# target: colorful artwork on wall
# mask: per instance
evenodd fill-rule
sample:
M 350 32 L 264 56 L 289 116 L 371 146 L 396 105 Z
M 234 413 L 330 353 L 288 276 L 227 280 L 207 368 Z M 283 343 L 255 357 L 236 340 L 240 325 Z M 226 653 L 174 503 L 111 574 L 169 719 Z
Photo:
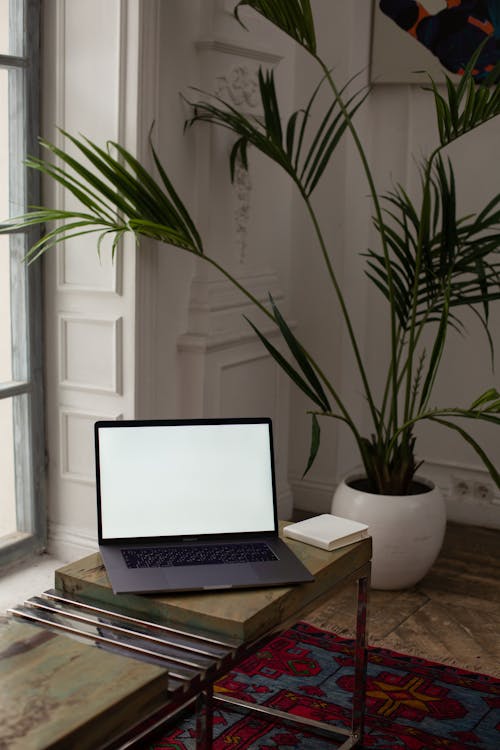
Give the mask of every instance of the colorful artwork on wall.
M 414 0 L 375 0 L 374 32 L 372 66 L 372 80 L 384 82 L 419 82 L 415 70 L 425 68 L 435 77 L 437 66 L 449 72 L 460 75 L 472 55 L 480 45 L 484 44 L 474 72 L 477 81 L 483 80 L 500 59 L 500 0 L 425 0 L 421 2 Z M 433 70 L 428 70 L 431 61 Z

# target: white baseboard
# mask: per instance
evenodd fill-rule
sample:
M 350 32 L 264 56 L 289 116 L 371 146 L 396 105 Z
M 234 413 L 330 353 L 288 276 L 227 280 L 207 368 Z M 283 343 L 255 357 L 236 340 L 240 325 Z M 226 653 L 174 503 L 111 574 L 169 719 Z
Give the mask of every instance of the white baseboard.
M 295 509 L 316 514 L 327 513 L 331 512 L 331 504 L 335 485 L 306 479 L 302 480 L 297 478 L 291 481 Z
M 88 555 L 94 552 L 98 551 L 97 536 L 63 524 L 49 523 L 48 538 L 48 543 L 47 548 L 49 553 L 61 559 L 75 560 Z
M 282 520 L 291 520 L 293 514 L 294 502 L 293 495 L 291 489 L 287 489 L 287 490 L 279 493 L 277 498 L 278 514 L 278 518 Z
M 434 481 L 443 493 L 446 503 L 448 520 L 456 523 L 500 529 L 500 492 L 489 475 L 485 470 L 449 463 L 439 463 L 426 460 L 420 473 Z M 332 496 L 335 488 L 333 484 L 296 479 L 291 481 L 295 509 L 315 514 L 330 512 Z
M 433 480 L 442 491 L 446 503 L 448 520 L 461 524 L 500 529 L 500 491 L 496 486 L 486 470 L 451 463 L 439 463 L 425 460 L 421 473 Z

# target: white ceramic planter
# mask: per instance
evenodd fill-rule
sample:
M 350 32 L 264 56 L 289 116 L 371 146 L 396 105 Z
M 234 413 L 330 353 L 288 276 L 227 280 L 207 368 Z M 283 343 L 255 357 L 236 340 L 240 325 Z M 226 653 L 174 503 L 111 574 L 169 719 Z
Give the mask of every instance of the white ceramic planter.
M 377 495 L 353 488 L 347 483 L 363 476 L 354 474 L 342 481 L 335 492 L 332 504 L 332 514 L 368 524 L 373 544 L 372 575 L 372 587 L 376 589 L 394 590 L 411 587 L 424 577 L 433 564 L 442 546 L 446 523 L 446 510 L 442 493 L 431 481 L 415 476 L 415 480 L 428 487 L 429 491 L 418 494 L 402 496 Z

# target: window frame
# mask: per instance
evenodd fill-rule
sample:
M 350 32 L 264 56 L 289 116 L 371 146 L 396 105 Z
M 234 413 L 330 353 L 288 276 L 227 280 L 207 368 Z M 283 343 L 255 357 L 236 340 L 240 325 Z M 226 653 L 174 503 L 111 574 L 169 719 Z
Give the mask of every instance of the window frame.
M 0 537 L 0 567 L 44 550 L 47 542 L 45 495 L 45 473 L 46 463 L 44 430 L 43 345 L 43 285 L 42 263 L 38 261 L 29 265 L 20 260 L 41 235 L 38 227 L 10 233 L 11 290 L 15 287 L 17 294 L 24 295 L 25 314 L 18 322 L 12 321 L 13 341 L 20 335 L 27 336 L 25 355 L 17 368 L 15 353 L 13 353 L 13 380 L 9 383 L 0 383 L 0 400 L 13 399 L 15 481 L 17 532 Z M 40 205 L 40 179 L 37 171 L 23 167 L 22 162 L 28 154 L 36 156 L 38 152 L 38 136 L 40 129 L 40 34 L 41 0 L 10 0 L 9 11 L 22 21 L 17 27 L 22 30 L 22 54 L 0 54 L 0 69 L 17 70 L 22 72 L 24 81 L 20 86 L 23 110 L 22 123 L 16 136 L 14 166 L 9 162 L 9 195 L 12 189 L 25 205 L 20 214 L 30 206 Z M 19 439 L 25 425 L 29 440 Z M 27 394 L 23 401 L 12 397 Z M 9 143 L 9 154 L 14 140 Z M 9 112 L 12 105 L 9 95 Z

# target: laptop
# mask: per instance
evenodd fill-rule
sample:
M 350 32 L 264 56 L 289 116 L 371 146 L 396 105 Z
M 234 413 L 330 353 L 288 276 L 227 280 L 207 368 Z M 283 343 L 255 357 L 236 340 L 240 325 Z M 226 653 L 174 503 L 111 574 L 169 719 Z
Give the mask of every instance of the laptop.
M 244 418 L 236 419 L 163 420 L 145 421 L 99 421 L 95 425 L 98 531 L 99 547 L 114 593 L 146 593 L 276 586 L 312 581 L 313 577 L 278 535 L 278 528 L 271 419 Z

